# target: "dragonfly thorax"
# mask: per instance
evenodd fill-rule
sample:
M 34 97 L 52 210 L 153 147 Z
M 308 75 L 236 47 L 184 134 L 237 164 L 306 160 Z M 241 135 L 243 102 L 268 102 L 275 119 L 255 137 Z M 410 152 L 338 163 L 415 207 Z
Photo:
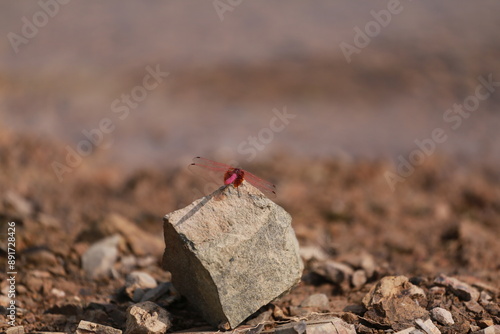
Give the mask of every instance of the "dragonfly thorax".
M 227 170 L 224 176 L 224 182 L 226 185 L 233 184 L 234 187 L 237 187 L 242 184 L 242 183 L 244 179 L 244 172 L 242 169 L 236 168 L 232 168 L 228 170 Z

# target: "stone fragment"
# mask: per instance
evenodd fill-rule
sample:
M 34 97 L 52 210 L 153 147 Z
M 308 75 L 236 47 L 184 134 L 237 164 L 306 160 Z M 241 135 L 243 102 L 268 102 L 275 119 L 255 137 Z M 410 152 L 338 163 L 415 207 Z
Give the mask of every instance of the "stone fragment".
M 131 221 L 120 215 L 114 213 L 107 216 L 104 221 L 99 223 L 98 227 L 105 235 L 120 234 L 125 240 L 132 250 L 135 255 L 140 257 L 148 255 L 160 256 L 164 247 L 163 241 L 156 235 L 154 235 L 145 231 Z
M 373 286 L 369 292 L 363 299 L 363 303 L 367 310 L 364 316 L 367 319 L 383 325 L 390 326 L 396 331 L 405 329 L 412 326 L 415 319 L 428 317 L 428 312 L 422 307 L 421 290 L 409 282 L 408 278 L 404 276 L 388 276 L 381 279 L 377 284 Z
M 328 310 L 329 308 L 329 302 L 328 297 L 324 294 L 319 293 L 321 294 L 315 294 L 311 295 L 306 298 L 301 302 L 300 306 L 305 308 L 309 307 L 310 308 L 316 308 L 320 310 Z
M 305 321 L 299 321 L 301 322 L 297 322 L 278 327 L 277 328 L 276 327 L 275 334 L 305 334 L 306 332 L 307 325 Z
M 359 288 L 363 286 L 367 281 L 367 275 L 364 270 L 360 269 L 355 271 L 354 272 L 351 278 L 351 283 L 354 288 Z
M 261 313 L 256 317 L 246 322 L 246 324 L 252 326 L 256 326 L 260 324 L 263 324 L 270 321 L 273 313 L 273 312 L 272 308 Z
M 216 327 L 222 323 L 229 323 L 232 329 L 264 305 L 283 294 L 300 281 L 303 266 L 299 253 L 298 243 L 291 225 L 291 217 L 287 212 L 266 197 L 258 190 L 249 184 L 245 183 L 237 189 L 231 186 L 221 188 L 210 195 L 196 201 L 187 207 L 166 215 L 164 219 L 165 252 L 163 259 L 163 267 L 172 273 L 172 282 L 176 289 L 200 310 L 206 321 Z
M 345 264 L 338 262 L 329 260 L 329 261 L 317 263 L 312 266 L 312 270 L 317 274 L 322 276 L 333 283 L 337 284 L 341 284 L 344 282 L 349 281 L 354 271 L 351 267 Z
M 167 294 L 172 288 L 172 283 L 168 282 L 163 282 L 156 287 L 145 292 L 143 296 L 140 301 L 142 302 L 147 301 L 154 301 L 158 300 L 163 296 Z
M 417 286 L 412 284 L 409 289 L 408 294 L 417 304 L 425 308 L 427 305 L 427 301 L 428 303 L 427 297 L 423 289 Z
M 482 329 L 478 331 L 473 332 L 472 334 L 500 334 L 500 325 L 494 325 L 486 328 Z
M 469 311 L 480 314 L 483 310 L 483 309 L 479 303 L 474 300 L 468 300 L 470 301 L 465 301 L 464 304 Z
M 408 327 L 408 328 L 401 330 L 395 333 L 396 334 L 415 334 L 415 331 L 417 331 L 415 327 Z
M 58 298 L 64 298 L 66 295 L 66 293 L 62 290 L 56 288 L 52 288 L 50 292 L 52 292 L 50 293 Z
M 17 193 L 12 191 L 7 191 L 4 198 L 4 203 L 6 211 L 11 214 L 25 218 L 33 214 L 33 207 L 32 203 Z
M 83 320 L 81 320 L 76 330 L 75 334 L 93 334 L 91 333 L 98 334 L 121 334 L 122 332 L 121 330 L 111 327 Z
M 493 299 L 492 296 L 485 291 L 481 291 L 480 296 L 480 301 L 482 304 L 486 304 L 490 302 Z
M 354 325 L 347 323 L 340 318 L 334 317 L 335 318 L 324 319 L 320 321 L 302 321 L 281 326 L 277 327 L 274 334 L 301 334 L 305 333 L 310 334 L 328 334 L 332 333 L 339 334 L 356 334 Z
M 325 261 L 328 257 L 328 256 L 320 247 L 316 246 L 303 246 L 301 247 L 300 248 L 300 254 L 303 260 L 308 261 L 312 260 Z
M 425 321 L 421 319 L 416 319 L 415 322 L 425 333 L 430 334 L 441 334 L 440 330 L 438 329 L 430 319 L 425 320 Z
M 125 287 L 125 291 L 128 296 L 135 302 L 140 302 L 147 289 L 151 289 L 156 287 L 157 283 L 155 279 L 147 273 L 138 271 L 135 271 L 128 274 L 126 280 Z
M 473 287 L 477 288 L 483 292 L 483 291 L 487 291 L 493 294 L 494 295 L 496 295 L 500 293 L 500 289 L 496 288 L 496 287 L 478 280 L 475 280 L 472 284 Z
M 325 311 L 329 310 L 329 302 L 328 297 L 324 294 L 314 294 L 307 297 L 303 300 L 299 306 L 289 306 L 291 316 L 303 317 L 308 315 L 314 312 L 318 312 Z
M 282 309 L 279 307 L 275 305 L 273 305 L 273 315 L 274 319 L 279 320 L 285 319 L 286 317 Z
M 465 301 L 474 300 L 472 301 L 477 301 L 479 297 L 479 291 L 467 284 L 455 278 L 447 276 L 443 274 L 441 274 L 435 279 L 435 283 L 440 285 L 445 286 L 452 292 L 461 299 Z
M 152 302 L 146 301 L 130 306 L 127 310 L 127 317 L 125 334 L 164 334 L 171 327 L 171 323 L 169 313 L 164 309 Z
M 101 240 L 93 244 L 82 256 L 82 267 L 86 273 L 91 278 L 97 278 L 110 276 L 113 266 L 118 256 L 118 245 L 121 239 L 120 235 L 115 235 Z
M 437 286 L 433 286 L 428 290 L 429 294 L 438 295 L 438 296 L 442 296 L 446 293 L 446 289 L 445 287 Z
M 482 328 L 484 328 L 489 327 L 494 325 L 494 321 L 491 319 L 479 319 L 481 320 L 477 320 L 477 324 Z
M 321 334 L 325 333 L 348 334 L 356 334 L 355 326 L 353 324 L 349 324 L 344 321 L 340 318 L 334 317 L 336 318 L 331 318 L 329 322 L 328 323 L 329 327 L 327 328 L 320 328 L 316 329 L 312 328 L 312 330 L 307 329 L 307 333 L 313 333 Z
M 432 318 L 441 324 L 445 326 L 449 326 L 454 324 L 454 321 L 451 313 L 447 310 L 440 307 L 435 307 L 430 311 L 431 315 Z
M 497 317 L 500 317 L 500 307 L 499 303 L 495 302 L 491 302 L 484 305 L 484 309 L 490 314 Z

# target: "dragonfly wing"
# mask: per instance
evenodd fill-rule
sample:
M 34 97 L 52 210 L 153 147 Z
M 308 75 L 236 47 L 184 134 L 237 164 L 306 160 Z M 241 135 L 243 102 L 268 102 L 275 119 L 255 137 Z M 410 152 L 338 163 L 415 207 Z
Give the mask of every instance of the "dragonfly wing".
M 268 195 L 268 196 L 272 197 L 276 196 L 276 186 L 270 182 L 264 180 L 247 171 L 245 171 L 244 179 L 250 183 L 253 186 L 257 188 Z
M 231 168 L 233 168 L 232 166 L 225 164 L 213 161 L 212 160 L 200 157 L 197 157 L 193 159 L 193 164 L 191 165 L 201 166 L 199 167 L 206 168 L 211 170 L 220 171 L 226 171 Z

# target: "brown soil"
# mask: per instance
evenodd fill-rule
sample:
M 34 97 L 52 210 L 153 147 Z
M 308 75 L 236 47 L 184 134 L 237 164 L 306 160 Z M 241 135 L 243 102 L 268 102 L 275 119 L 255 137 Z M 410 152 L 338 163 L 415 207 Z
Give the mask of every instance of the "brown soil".
M 356 256 L 371 256 L 375 261 L 375 270 L 366 283 L 354 288 L 349 282 L 333 283 L 313 270 L 319 259 L 307 261 L 302 283 L 289 294 L 264 309 L 279 309 L 270 320 L 268 327 L 273 327 L 276 320 L 290 319 L 292 311 L 305 297 L 318 293 L 327 294 L 330 308 L 319 312 L 334 314 L 355 325 L 359 332 L 374 333 L 388 329 L 363 320 L 364 312 L 361 301 L 370 288 L 385 275 L 404 275 L 427 292 L 437 276 L 442 273 L 457 278 L 486 292 L 492 297 L 492 305 L 483 308 L 478 312 L 468 309 L 460 299 L 447 291 L 438 301 L 427 299 L 426 309 L 439 305 L 451 311 L 458 323 L 454 329 L 439 328 L 444 332 L 464 332 L 500 323 L 498 303 L 500 287 L 500 172 L 483 166 L 462 166 L 444 157 L 431 157 L 392 192 L 383 176 L 394 167 L 384 161 L 302 160 L 286 156 L 276 156 L 272 162 L 244 167 L 278 184 L 277 202 L 292 215 L 294 229 L 302 247 L 312 247 L 324 254 L 327 259 L 350 264 L 353 268 Z M 126 308 L 133 303 L 123 294 L 124 278 L 129 271 L 138 269 L 149 273 L 159 281 L 168 281 L 171 277 L 160 268 L 161 248 L 144 251 L 128 243 L 120 245 L 120 258 L 115 267 L 116 273 L 113 278 L 96 280 L 86 278 L 81 268 L 81 256 L 90 245 L 113 232 L 106 229 L 106 221 L 113 213 L 123 216 L 147 232 L 151 240 L 162 241 L 162 216 L 191 202 L 197 182 L 184 167 L 165 169 L 159 167 L 126 172 L 119 166 L 101 166 L 94 164 L 92 156 L 59 183 L 50 166 L 54 158 L 63 155 L 64 145 L 4 131 L 0 135 L 0 210 L 2 235 L 7 232 L 7 222 L 15 221 L 16 255 L 17 323 L 24 325 L 26 331 L 73 331 L 81 319 L 124 329 Z M 173 316 L 173 331 L 205 326 L 203 319 L 181 298 L 175 298 L 166 308 Z M 131 256 L 144 260 L 145 264 L 126 267 L 124 259 Z M 6 241 L 2 238 L 1 267 L 6 268 Z M 2 270 L 2 295 L 6 296 L 8 275 Z M 0 318 L 5 322 L 7 311 L 2 305 Z M 148 263 L 148 256 L 154 259 Z

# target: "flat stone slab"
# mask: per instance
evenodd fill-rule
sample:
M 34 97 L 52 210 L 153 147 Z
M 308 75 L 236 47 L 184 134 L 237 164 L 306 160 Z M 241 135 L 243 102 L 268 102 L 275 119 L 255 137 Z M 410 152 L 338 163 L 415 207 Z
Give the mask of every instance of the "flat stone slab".
M 291 226 L 291 216 L 282 208 L 270 200 L 247 182 L 236 189 L 232 186 L 222 187 L 210 195 L 196 201 L 184 208 L 166 215 L 164 219 L 164 234 L 166 247 L 163 259 L 163 268 L 172 273 L 172 282 L 178 291 L 200 310 L 206 321 L 219 328 L 234 328 L 260 308 L 285 293 L 300 281 L 303 269 L 303 264 L 299 254 L 298 242 Z

